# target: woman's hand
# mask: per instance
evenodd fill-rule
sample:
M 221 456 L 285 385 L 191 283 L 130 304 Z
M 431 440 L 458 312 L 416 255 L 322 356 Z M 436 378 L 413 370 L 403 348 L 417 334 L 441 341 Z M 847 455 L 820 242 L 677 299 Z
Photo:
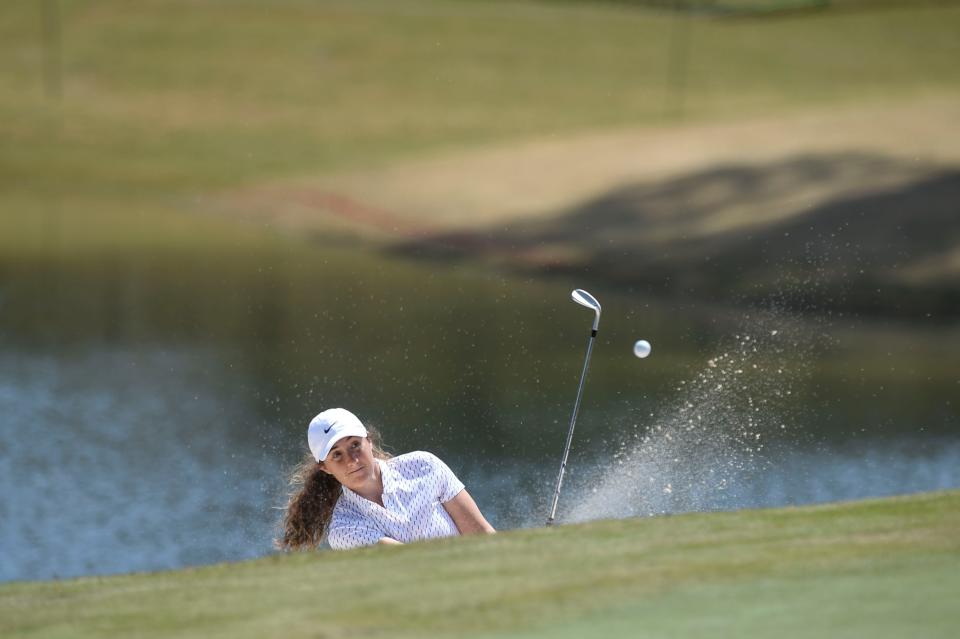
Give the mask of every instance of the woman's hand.
M 383 537 L 379 540 L 378 544 L 383 545 L 403 545 L 403 542 L 400 542 L 392 538 L 388 537 Z

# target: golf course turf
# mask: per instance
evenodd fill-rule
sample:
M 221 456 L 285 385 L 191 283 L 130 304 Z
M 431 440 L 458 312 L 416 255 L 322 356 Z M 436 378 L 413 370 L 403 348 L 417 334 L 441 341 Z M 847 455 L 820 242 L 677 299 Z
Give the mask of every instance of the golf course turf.
M 629 128 L 740 123 L 817 110 L 850 111 L 874 127 L 870 134 L 891 148 L 916 129 L 876 125 L 872 107 L 957 100 L 960 4 L 889 2 L 874 11 L 831 10 L 753 20 L 718 19 L 633 9 L 621 3 L 473 2 L 366 0 L 235 2 L 216 0 L 63 0 L 59 96 L 43 91 L 53 56 L 45 48 L 39 3 L 7 3 L 0 11 L 0 133 L 8 142 L 0 151 L 0 264 L 27 271 L 50 261 L 105 254 L 106 271 L 114 254 L 189 251 L 227 258 L 261 249 L 258 224 L 223 232 L 239 210 L 265 227 L 298 215 L 297 203 L 274 198 L 276 180 L 382 169 L 398 162 L 533 140 L 568 142 L 568 157 L 581 156 L 576 135 Z M 897 637 L 955 637 L 960 624 L 960 490 L 850 503 L 771 510 L 692 514 L 502 532 L 494 537 L 442 540 L 396 548 L 293 554 L 158 573 L 0 584 L 0 637 L 390 637 Z M 952 333 L 908 343 L 897 328 L 883 326 L 848 338 L 892 344 L 866 363 L 840 350 L 825 365 L 838 377 L 884 382 L 894 360 L 913 375 L 909 396 L 920 403 L 933 366 L 949 368 Z M 952 108 L 937 106 L 891 120 L 952 131 Z M 311 233 L 354 228 L 318 207 L 309 210 Z M 539 207 L 552 215 L 577 213 L 580 195 Z M 849 117 L 815 124 L 825 139 L 842 134 Z M 474 214 L 479 224 L 504 207 L 491 196 Z M 482 185 L 497 182 L 465 161 L 467 180 Z M 240 206 L 221 205 L 265 190 L 273 198 Z M 779 177 L 787 162 L 744 174 Z M 915 275 L 953 283 L 951 270 Z M 677 159 L 670 171 L 699 176 Z M 754 162 L 766 161 L 768 150 L 755 145 Z M 763 137 L 772 149 L 784 141 Z M 946 237 L 940 225 L 928 237 Z M 785 138 L 798 130 L 781 125 Z M 76 543 L 64 529 L 63 544 Z
M 7 637 L 238 637 L 599 636 L 664 637 L 676 636 L 885 637 L 949 637 L 960 620 L 955 598 L 960 584 L 960 490 L 849 503 L 783 509 L 713 513 L 596 522 L 582 525 L 510 531 L 490 537 L 448 539 L 406 546 L 269 556 L 259 560 L 159 573 L 85 578 L 59 582 L 13 583 L 0 587 L 0 635 Z

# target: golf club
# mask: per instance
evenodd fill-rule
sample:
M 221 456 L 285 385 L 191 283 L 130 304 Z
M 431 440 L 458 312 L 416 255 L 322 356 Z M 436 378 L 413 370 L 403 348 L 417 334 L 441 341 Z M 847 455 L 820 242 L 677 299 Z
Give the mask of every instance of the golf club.
M 595 338 L 597 334 L 601 310 L 600 303 L 590 294 L 586 290 L 576 289 L 571 294 L 573 301 L 594 311 L 595 316 L 588 344 L 584 365 L 581 376 L 562 460 L 557 481 L 550 512 L 546 522 L 547 527 L 552 525 L 555 518 L 562 482 L 564 475 L 569 453 L 587 371 Z

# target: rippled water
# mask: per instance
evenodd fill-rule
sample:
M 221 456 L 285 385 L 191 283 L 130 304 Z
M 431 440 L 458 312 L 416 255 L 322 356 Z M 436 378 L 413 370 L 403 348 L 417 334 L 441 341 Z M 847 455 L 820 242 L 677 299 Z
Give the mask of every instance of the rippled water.
M 212 370 L 229 378 L 230 370 L 212 354 L 156 350 L 136 352 L 104 350 L 62 358 L 7 355 L 0 365 L 0 413 L 5 416 L 2 442 L 4 461 L 0 468 L 3 497 L 0 508 L 0 576 L 7 579 L 42 578 L 155 569 L 255 556 L 263 552 L 265 534 L 274 516 L 267 506 L 275 496 L 279 479 L 277 463 L 250 442 L 237 441 L 233 428 L 254 407 L 246 400 L 196 382 L 200 371 Z
M 300 251 L 237 256 L 212 263 L 200 255 L 103 263 L 97 260 L 43 264 L 3 271 L 0 288 L 6 311 L 0 323 L 0 580 L 36 579 L 171 568 L 258 556 L 269 552 L 289 469 L 302 456 L 305 423 L 321 408 L 343 404 L 380 427 L 394 453 L 426 448 L 442 456 L 460 475 L 492 522 L 500 528 L 541 525 L 546 518 L 592 316 L 569 301 L 569 280 L 533 281 L 393 261 L 301 247 Z M 957 381 L 915 353 L 893 373 L 876 365 L 876 354 L 857 345 L 837 357 L 837 338 L 824 323 L 776 312 L 707 311 L 594 288 L 605 308 L 559 510 L 559 521 L 820 502 L 960 486 L 960 421 L 952 401 Z M 655 344 L 651 358 L 638 361 L 629 349 L 641 336 Z

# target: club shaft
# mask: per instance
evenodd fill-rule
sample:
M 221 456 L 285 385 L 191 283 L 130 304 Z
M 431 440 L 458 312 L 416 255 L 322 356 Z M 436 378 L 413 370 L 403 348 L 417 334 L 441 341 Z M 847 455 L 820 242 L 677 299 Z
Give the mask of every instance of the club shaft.
M 552 525 L 555 517 L 566 466 L 572 441 L 577 416 L 581 400 L 587 372 L 597 331 L 593 328 L 588 344 L 586 355 L 578 389 L 575 403 L 570 423 L 562 460 L 553 497 L 551 510 L 546 523 L 547 526 Z

